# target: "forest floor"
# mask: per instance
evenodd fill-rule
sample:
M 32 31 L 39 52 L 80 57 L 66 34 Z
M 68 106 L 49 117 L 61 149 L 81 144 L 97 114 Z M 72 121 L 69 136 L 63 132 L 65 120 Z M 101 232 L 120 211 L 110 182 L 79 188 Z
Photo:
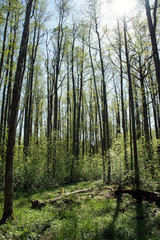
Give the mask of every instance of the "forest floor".
M 40 191 L 36 193 L 15 193 L 14 210 L 15 219 L 0 226 L 0 240 L 6 239 L 11 240 L 17 239 L 28 240 L 28 239 L 47 240 L 101 240 L 105 239 L 110 240 L 118 240 L 122 239 L 127 240 L 160 240 L 160 209 L 153 203 L 149 203 L 148 201 L 138 202 L 129 195 L 124 193 L 121 200 L 116 199 L 112 190 L 117 188 L 118 186 L 108 185 L 102 188 L 101 181 L 96 181 L 94 182 L 84 182 L 73 185 L 64 186 L 64 188 L 55 188 L 49 191 Z M 91 188 L 91 191 L 76 194 L 61 198 L 52 205 L 49 203 L 39 209 L 32 209 L 30 200 L 35 200 L 37 199 L 42 202 L 47 199 L 53 199 L 70 192 L 87 188 Z M 0 192 L 0 217 L 2 216 L 3 204 L 3 194 Z

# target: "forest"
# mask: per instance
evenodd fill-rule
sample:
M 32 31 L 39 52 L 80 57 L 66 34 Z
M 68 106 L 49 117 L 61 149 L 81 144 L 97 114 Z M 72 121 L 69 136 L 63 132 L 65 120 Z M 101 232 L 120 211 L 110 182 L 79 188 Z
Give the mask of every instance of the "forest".
M 86 239 L 97 240 L 106 239 L 117 240 L 121 239 L 154 240 L 160 239 L 160 98 L 160 0 L 135 0 L 121 1 L 121 5 L 115 0 L 89 0 L 85 1 L 67 0 L 0 0 L 0 220 L 0 239 L 62 239 L 79 240 Z

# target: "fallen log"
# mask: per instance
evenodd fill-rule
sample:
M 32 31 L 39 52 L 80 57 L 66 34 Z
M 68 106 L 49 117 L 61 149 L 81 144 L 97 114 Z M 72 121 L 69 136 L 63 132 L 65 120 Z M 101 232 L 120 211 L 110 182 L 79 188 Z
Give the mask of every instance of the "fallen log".
M 47 204 L 53 204 L 60 200 L 66 199 L 66 197 L 73 195 L 84 193 L 88 192 L 93 190 L 93 188 L 86 188 L 88 189 L 83 189 L 77 190 L 73 192 L 71 192 L 64 194 L 52 199 L 48 199 L 43 201 L 35 200 L 30 200 L 31 204 L 32 204 L 31 208 L 35 209 L 39 209 Z
M 99 190 L 106 190 L 115 191 L 110 187 L 103 186 L 105 187 L 100 187 Z
M 57 197 L 52 199 L 48 199 L 43 201 L 35 200 L 30 200 L 33 209 L 39 209 L 49 203 L 49 204 L 53 204 L 58 202 L 56 201 L 62 200 L 65 202 L 69 202 L 74 201 L 68 201 L 71 199 L 67 199 L 69 196 L 84 193 L 88 193 L 84 195 L 90 195 L 93 197 L 98 195 L 102 195 L 107 197 L 106 198 L 114 197 L 114 194 L 117 199 L 121 200 L 122 194 L 128 194 L 132 195 L 132 197 L 138 200 L 143 200 L 151 202 L 155 202 L 158 207 L 160 207 L 160 193 L 158 192 L 154 192 L 137 189 L 127 189 L 120 187 L 119 187 L 115 190 L 111 189 L 113 188 L 106 187 L 102 187 L 104 188 L 96 189 L 90 188 L 82 189 L 71 192 L 64 194 L 64 193 Z M 110 193 L 105 193 L 99 191 L 104 190 L 107 189 L 111 191 Z M 95 191 L 95 192 L 93 191 L 94 189 Z
M 143 200 L 151 202 L 155 202 L 158 207 L 160 207 L 160 193 L 156 192 L 147 191 L 138 189 L 126 189 L 118 188 L 115 192 L 115 197 L 120 200 L 121 200 L 121 199 L 122 194 L 128 194 L 132 195 L 132 197 L 138 200 Z

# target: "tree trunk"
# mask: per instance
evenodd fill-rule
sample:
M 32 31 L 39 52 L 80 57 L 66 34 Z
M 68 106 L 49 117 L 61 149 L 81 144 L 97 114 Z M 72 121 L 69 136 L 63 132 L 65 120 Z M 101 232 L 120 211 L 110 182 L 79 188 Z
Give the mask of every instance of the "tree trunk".
M 148 120 L 148 113 L 146 99 L 146 95 L 144 83 L 144 78 L 141 65 L 141 57 L 139 56 L 140 77 L 141 89 L 142 103 L 143 107 L 143 111 L 144 125 L 144 131 L 146 143 L 149 143 L 149 135 Z
M 79 96 L 79 100 L 77 112 L 77 130 L 76 139 L 77 137 L 76 142 L 76 158 L 78 158 L 79 152 L 79 139 L 80 123 L 80 119 L 81 109 L 82 101 L 83 85 L 83 73 L 84 57 L 84 38 L 82 41 L 83 48 L 82 46 L 82 54 L 81 52 L 82 56 L 81 64 L 80 77 L 80 85 Z
M 4 125 L 3 130 L 4 128 L 3 137 L 3 143 L 5 142 L 6 138 L 6 130 L 8 126 L 8 123 L 10 111 L 11 94 L 12 84 L 13 67 L 13 62 L 15 50 L 15 46 L 16 36 L 17 25 L 15 24 L 14 28 L 13 39 L 11 43 L 11 56 L 9 57 L 10 59 L 10 64 L 9 64 L 9 60 L 7 65 L 10 65 L 9 68 L 8 84 L 7 89 L 6 103 L 4 115 Z M 12 29 L 11 32 L 12 34 Z
M 26 99 L 25 106 L 26 104 L 25 111 L 25 119 L 24 136 L 24 149 L 25 159 L 28 155 L 28 148 L 30 141 L 31 136 L 32 138 L 32 124 L 33 106 L 33 80 L 35 64 L 39 42 L 40 36 L 40 29 L 37 25 L 37 23 L 35 19 L 35 24 L 33 36 L 32 45 L 31 54 L 29 58 L 29 62 L 30 62 L 29 66 L 29 70 L 28 83 L 26 89 Z
M 126 127 L 125 118 L 124 101 L 123 83 L 123 73 L 122 56 L 122 37 L 120 31 L 119 24 L 119 20 L 118 23 L 118 27 L 119 43 L 119 53 L 120 69 L 120 78 L 121 94 L 121 102 L 122 118 L 122 127 L 123 131 L 124 147 L 124 153 L 126 170 L 127 170 L 128 172 L 129 168 L 127 153 L 127 145 L 126 141 L 127 143 Z
M 49 47 L 48 49 L 49 43 L 49 38 L 48 33 L 47 31 L 46 43 L 45 41 L 46 53 L 46 57 L 45 64 L 47 75 L 47 161 L 46 165 L 47 179 L 49 182 L 50 174 L 50 166 L 52 154 L 52 133 L 53 129 L 52 124 L 53 106 L 53 100 L 54 82 L 54 72 L 51 76 L 49 69 Z
M 96 81 L 96 78 L 94 66 L 92 56 L 90 44 L 89 45 L 89 52 L 91 64 L 92 71 L 94 83 L 95 91 L 96 94 L 97 108 L 99 120 L 100 132 L 101 145 L 102 151 L 102 156 L 103 172 L 103 181 L 105 184 L 106 180 L 105 167 L 104 150 L 103 141 L 102 124 L 101 114 L 100 107 L 99 98 L 98 93 Z
M 32 7 L 33 0 L 30 0 L 27 4 L 26 9 L 26 13 L 23 32 L 20 49 L 15 77 L 15 81 L 14 85 L 12 102 L 11 109 L 11 113 L 9 121 L 9 125 L 8 140 L 7 146 L 6 167 L 5 180 L 4 201 L 4 209 L 3 213 L 2 222 L 5 222 L 9 217 L 13 216 L 13 174 L 13 165 L 14 149 L 15 145 L 16 129 L 18 113 L 20 98 L 23 79 L 23 75 L 26 61 L 27 50 L 29 34 L 29 28 L 30 18 Z
M 75 159 L 76 145 L 76 118 L 77 120 L 76 115 L 76 89 L 75 84 L 74 67 L 74 54 L 75 40 L 75 36 L 76 28 L 75 30 L 73 25 L 73 39 L 72 43 L 71 60 L 71 67 L 72 79 L 72 83 L 73 99 L 73 125 L 72 132 L 73 136 L 72 141 L 72 157 L 71 168 L 70 172 L 71 182 L 73 182 L 73 174 L 75 161 L 74 157 Z
M 8 24 L 10 13 L 11 2 L 9 2 L 9 9 L 7 13 L 5 26 L 4 31 L 3 43 L 1 52 L 2 52 L 0 63 L 0 80 L 1 78 L 3 65 L 5 53 L 5 47 L 6 43 L 7 31 Z M 2 81 L 0 83 L 0 88 L 1 90 Z
M 70 68 L 69 63 L 69 57 L 67 54 L 67 117 L 66 115 L 67 119 L 67 144 L 66 142 L 67 146 L 67 152 L 69 156 L 69 144 L 70 140 L 69 142 L 70 138 L 70 82 L 69 69 L 70 71 L 69 66 Z
M 117 138 L 120 133 L 121 133 L 120 118 L 120 111 L 119 102 L 117 90 L 115 80 L 114 81 L 114 86 L 116 97 L 116 101 L 115 99 L 116 103 L 115 102 L 116 106 L 116 136 Z
M 139 165 L 138 162 L 137 144 L 136 131 L 135 122 L 134 107 L 133 92 L 132 87 L 132 83 L 130 69 L 129 55 L 128 51 L 127 36 L 127 28 L 126 23 L 124 18 L 124 31 L 125 47 L 126 61 L 127 65 L 127 69 L 129 84 L 129 98 L 131 111 L 132 127 L 133 139 L 134 157 L 135 176 L 135 184 L 137 189 L 141 188 L 140 187 Z
M 4 84 L 2 100 L 1 115 L 0 131 L 0 147 L 2 143 L 3 146 L 3 141 L 1 140 L 5 138 L 5 134 L 6 128 L 5 130 L 4 126 L 6 122 L 6 119 L 4 119 L 4 115 L 6 115 L 5 112 L 5 107 L 7 103 L 6 100 L 6 90 L 7 86 L 8 76 L 9 69 L 7 68 L 5 76 L 5 80 Z M 7 67 L 9 64 L 10 52 L 10 48 L 9 46 L 9 51 L 7 59 Z
M 110 143 L 109 128 L 109 124 L 108 107 L 107 96 L 106 89 L 105 76 L 104 63 L 102 53 L 101 41 L 98 29 L 97 23 L 95 23 L 96 27 L 96 32 L 98 40 L 99 50 L 100 61 L 101 65 L 102 81 L 102 92 L 103 90 L 102 97 L 103 98 L 102 105 L 102 115 L 103 133 L 103 150 L 104 154 L 103 167 L 103 171 L 105 171 L 105 161 L 106 149 L 107 151 L 108 169 L 108 174 L 107 179 L 108 177 L 108 182 L 112 181 L 111 180 L 111 171 L 110 154 L 109 152 L 110 148 Z M 107 143 L 106 140 L 106 132 L 107 134 Z M 106 179 L 104 179 L 104 182 L 106 182 Z M 107 150 L 106 148 L 107 146 Z
M 136 130 L 137 140 L 140 139 L 141 135 L 141 126 L 140 117 L 140 113 L 138 100 L 138 96 L 137 93 L 138 95 L 137 90 L 135 85 L 134 87 L 135 97 L 135 112 L 136 118 L 135 116 L 136 120 Z M 134 83 L 132 84 L 134 85 Z
M 159 99 L 160 102 L 160 62 L 158 49 L 156 35 L 157 18 L 156 13 L 157 15 L 158 1 L 159 0 L 155 0 L 154 4 L 153 17 L 154 19 L 152 21 L 150 5 L 149 0 L 145 0 L 145 4 L 146 12 L 148 23 L 149 29 L 151 40 L 153 55 L 154 62 L 155 66 L 156 73 L 156 77 L 158 85 Z
M 143 110 L 143 114 L 144 132 L 145 140 L 148 156 L 149 162 L 151 159 L 151 152 L 150 145 L 149 140 L 150 142 L 149 135 L 149 127 L 148 112 L 146 98 L 146 94 L 144 82 L 144 77 L 142 69 L 141 60 L 141 56 L 139 56 L 139 60 L 140 76 L 141 90 L 142 104 Z

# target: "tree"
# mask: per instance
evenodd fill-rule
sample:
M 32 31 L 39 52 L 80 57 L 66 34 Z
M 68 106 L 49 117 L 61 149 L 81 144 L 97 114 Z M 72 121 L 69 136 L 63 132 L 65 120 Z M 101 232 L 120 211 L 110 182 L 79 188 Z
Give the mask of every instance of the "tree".
M 9 1 L 8 6 L 9 4 L 6 17 L 6 21 L 4 30 L 3 39 L 2 52 L 0 62 L 0 80 L 1 78 L 3 65 L 4 61 L 5 51 L 6 42 L 7 34 L 7 29 L 9 20 L 10 12 L 11 5 L 11 1 Z M 0 90 L 1 88 L 2 80 L 0 83 Z
M 59 77 L 61 69 L 62 63 L 64 56 L 65 45 L 64 34 L 64 24 L 68 17 L 70 8 L 69 5 L 69 1 L 71 0 L 57 0 L 55 1 L 58 13 L 58 25 L 56 29 L 55 28 L 56 36 L 56 43 L 55 54 L 54 67 L 55 71 L 54 82 L 54 111 L 53 130 L 53 140 L 54 144 L 53 149 L 54 149 L 53 156 L 53 177 L 55 180 L 56 168 L 56 143 L 58 134 L 57 130 L 58 132 L 58 85 Z
M 135 185 L 138 190 L 140 187 L 139 170 L 138 158 L 137 145 L 136 129 L 135 122 L 135 112 L 134 107 L 133 92 L 132 83 L 131 74 L 130 65 L 129 56 L 127 40 L 127 26 L 126 21 L 124 16 L 124 32 L 125 46 L 126 62 L 127 66 L 127 70 L 129 85 L 129 98 L 131 114 L 132 127 L 133 141 L 134 153 L 134 157 L 135 175 Z
M 31 33 L 28 49 L 28 71 L 26 85 L 25 97 L 24 110 L 24 117 L 25 115 L 24 122 L 24 153 L 25 161 L 28 155 L 28 149 L 32 135 L 33 115 L 34 95 L 33 93 L 34 81 L 35 66 L 36 64 L 39 47 L 42 36 L 42 29 L 46 20 L 45 15 L 46 5 L 42 2 L 37 2 L 37 6 L 35 7 L 34 12 L 33 21 L 31 25 L 32 35 Z
M 151 40 L 153 55 L 154 62 L 155 66 L 156 73 L 156 77 L 158 85 L 159 99 L 160 102 L 160 63 L 158 47 L 156 34 L 157 20 L 157 14 L 158 4 L 158 0 L 156 0 L 154 1 L 153 14 L 153 20 L 151 14 L 152 7 L 151 9 L 149 0 L 145 0 L 146 15 L 147 15 L 148 24 Z
M 74 159 L 76 151 L 76 120 L 76 101 L 77 103 L 76 96 L 76 90 L 75 81 L 74 64 L 74 53 L 76 37 L 77 29 L 76 23 L 73 23 L 72 38 L 71 56 L 71 73 L 72 83 L 73 99 L 73 128 L 72 132 L 73 136 L 72 151 L 72 159 L 71 168 L 70 172 L 71 182 L 73 182 L 73 174 L 75 162 L 75 159 Z
M 120 30 L 119 21 L 118 22 L 118 46 L 119 44 L 118 49 L 119 51 L 118 52 L 120 68 L 120 78 L 121 94 L 121 103 L 122 119 L 123 136 L 124 138 L 124 147 L 125 161 L 126 169 L 129 169 L 129 167 L 127 153 L 127 138 L 125 118 L 125 111 L 124 107 L 125 109 L 124 102 L 124 93 L 123 72 L 122 54 L 122 35 Z
M 108 109 L 107 94 L 106 89 L 105 74 L 104 59 L 102 49 L 102 39 L 100 35 L 99 25 L 100 21 L 100 13 L 97 0 L 93 0 L 89 1 L 89 15 L 91 23 L 91 26 L 97 38 L 97 43 L 98 47 L 97 48 L 99 56 L 99 61 L 101 76 L 100 75 L 101 81 L 101 86 L 102 92 L 101 96 L 102 108 L 102 127 L 101 125 L 102 130 L 101 134 L 102 148 L 103 169 L 103 182 L 106 182 L 106 156 L 107 154 L 108 166 L 108 180 L 110 183 L 111 179 L 111 167 L 109 150 L 110 148 L 110 143 L 109 124 L 109 116 Z M 90 53 L 90 58 L 92 58 L 91 54 L 91 50 Z M 92 68 L 92 73 L 93 71 L 93 66 Z
M 9 122 L 8 140 L 7 147 L 6 165 L 5 180 L 4 201 L 4 209 L 3 213 L 2 222 L 5 222 L 8 218 L 13 216 L 13 188 L 14 174 L 13 165 L 14 149 L 15 145 L 16 129 L 18 113 L 20 98 L 23 79 L 24 71 L 25 67 L 27 50 L 29 34 L 30 16 L 31 16 L 33 0 L 29 0 L 26 6 L 26 13 L 23 31 L 19 53 L 16 72 L 15 77 L 15 81 L 14 85 L 12 103 L 11 108 L 11 112 Z

